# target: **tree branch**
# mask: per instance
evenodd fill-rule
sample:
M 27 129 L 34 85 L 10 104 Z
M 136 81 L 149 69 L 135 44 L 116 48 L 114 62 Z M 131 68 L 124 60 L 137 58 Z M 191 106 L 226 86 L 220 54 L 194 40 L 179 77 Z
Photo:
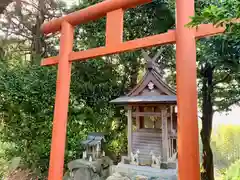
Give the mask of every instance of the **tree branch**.
M 230 74 L 226 74 L 223 78 L 217 81 L 213 82 L 213 86 L 215 86 L 220 83 L 222 83 L 230 77 Z
M 13 0 L 1 0 L 0 5 L 0 14 L 2 14 L 6 8 L 10 3 L 12 3 Z
M 215 111 L 214 109 L 214 112 L 225 111 L 226 110 L 233 105 L 237 105 L 235 104 L 240 105 L 240 97 L 238 98 L 233 100 L 225 104 L 224 107 L 216 109 Z

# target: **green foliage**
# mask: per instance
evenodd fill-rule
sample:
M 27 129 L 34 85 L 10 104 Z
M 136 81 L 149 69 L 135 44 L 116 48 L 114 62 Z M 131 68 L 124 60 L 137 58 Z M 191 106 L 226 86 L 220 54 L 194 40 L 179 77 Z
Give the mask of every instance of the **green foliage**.
M 212 147 L 214 154 L 214 162 L 218 169 L 223 170 L 227 169 L 229 166 L 237 160 L 240 160 L 240 126 L 233 126 L 229 125 L 227 126 L 220 126 L 217 130 L 215 134 L 213 134 L 212 141 Z
M 12 157 L 21 156 L 24 166 L 41 175 L 47 172 L 49 157 L 55 92 L 56 68 L 45 68 L 34 65 L 29 65 L 27 61 L 23 61 L 24 56 L 3 47 L 0 48 L 5 51 L 1 55 L 0 88 L 1 134 L 1 140 L 8 143 L 12 143 L 14 147 L 4 152 L 5 159 L 9 161 Z M 94 60 L 83 63 L 77 63 L 73 65 L 72 79 L 69 112 L 67 140 L 66 162 L 79 157 L 81 152 L 79 142 L 85 137 L 88 132 L 95 131 L 101 131 L 109 133 L 107 137 L 109 149 L 116 154 L 124 153 L 126 150 L 126 135 L 125 131 L 126 123 L 126 119 L 123 111 L 110 105 L 109 101 L 114 98 L 127 91 L 128 87 L 136 84 L 138 73 L 140 66 L 139 54 L 129 53 L 128 55 L 118 56 L 114 56 L 107 58 Z M 75 39 L 76 39 L 74 49 L 77 50 L 104 45 L 105 29 L 105 20 L 103 19 L 95 23 L 87 24 L 76 30 Z M 126 14 L 127 22 L 125 26 L 125 39 L 133 39 L 143 36 L 146 32 L 150 33 L 153 26 L 153 20 L 149 20 L 156 16 L 146 12 L 147 8 L 139 8 L 136 13 L 128 12 Z M 173 18 L 165 14 L 161 21 L 171 25 L 172 21 L 166 20 L 166 18 Z M 82 8 L 90 5 L 88 1 L 84 1 L 78 8 Z M 118 121 L 119 127 L 112 129 L 112 122 Z M 146 29 L 138 28 L 144 23 L 149 23 Z M 169 28 L 165 25 L 161 27 L 161 31 L 165 31 Z M 157 12 L 155 6 L 148 6 L 155 12 Z M 171 15 L 165 7 L 165 11 L 158 11 Z M 136 19 L 131 19 L 137 12 Z M 124 67 L 123 72 L 119 65 Z M 50 55 L 53 52 L 45 52 Z M 118 120 L 114 116 L 118 116 Z M 94 1 L 91 4 L 98 2 Z M 163 10 L 163 7 L 158 6 Z
M 53 115 L 53 108 L 55 96 L 56 68 L 45 68 L 38 66 L 29 66 L 17 64 L 11 64 L 2 63 L 0 73 L 1 82 L 0 89 L 1 133 L 0 137 L 2 141 L 14 144 L 12 149 L 10 148 L 3 152 L 4 161 L 8 161 L 13 157 L 18 156 L 22 158 L 23 166 L 30 169 L 40 175 L 44 175 L 47 172 L 51 140 L 52 123 Z M 108 133 L 107 139 L 111 150 L 118 154 L 124 152 L 126 143 L 126 136 L 124 132 L 126 122 L 121 124 L 118 128 L 112 128 L 112 122 L 115 121 L 114 116 L 117 112 L 109 102 L 112 99 L 119 95 L 122 84 L 116 67 L 112 64 L 102 61 L 96 60 L 83 63 L 76 63 L 73 67 L 71 91 L 69 112 L 66 157 L 66 163 L 73 159 L 79 158 L 81 153 L 80 141 L 84 138 L 88 132 L 98 131 Z M 122 117 L 124 113 L 119 111 L 118 117 Z M 121 118 L 121 123 L 127 119 Z M 119 142 L 118 138 L 122 139 Z
M 197 26 L 202 23 L 212 23 L 217 26 L 226 26 L 227 30 L 227 32 L 240 34 L 239 31 L 240 24 L 238 18 L 240 18 L 240 2 L 237 0 L 231 0 L 223 1 L 219 0 L 208 4 L 206 7 L 206 5 L 200 10 L 198 12 L 193 18 L 192 16 L 192 22 L 187 25 L 192 26 Z M 207 3 L 206 1 L 205 4 Z
M 239 74 L 240 68 L 240 43 L 239 39 L 240 35 L 238 19 L 240 15 L 240 4 L 238 0 L 222 1 L 209 1 L 201 0 L 201 1 L 195 3 L 197 4 L 196 8 L 197 12 L 190 23 L 185 26 L 190 27 L 194 27 L 204 23 L 212 23 L 216 26 L 222 26 L 226 27 L 226 33 L 220 36 L 204 39 L 199 41 L 197 50 L 198 62 L 198 74 L 199 82 L 198 80 L 199 94 L 199 102 L 201 106 L 202 116 L 202 125 L 201 135 L 203 146 L 203 167 L 205 171 L 202 175 L 208 180 L 213 180 L 213 159 L 210 145 L 213 115 L 215 111 L 228 111 L 230 106 L 235 104 L 239 104 L 240 100 L 239 95 L 240 78 Z
M 227 171 L 225 176 L 224 179 L 225 180 L 239 180 L 240 178 L 240 160 L 237 160 L 236 162 L 231 165 Z
M 0 179 L 2 179 L 5 174 L 5 172 L 7 172 L 8 167 L 7 165 L 8 163 L 5 157 L 4 158 L 7 149 L 9 148 L 9 144 L 5 143 L 0 141 Z
M 6 46 L 0 48 L 0 56 L 1 60 L 0 69 L 0 104 L 1 120 L 0 135 L 1 141 L 12 145 L 0 153 L 0 164 L 15 157 L 21 157 L 24 166 L 42 175 L 46 174 L 48 166 L 50 147 L 53 115 L 55 94 L 56 68 L 48 67 L 44 68 L 37 65 L 29 65 L 28 58 L 24 56 L 24 52 L 14 52 L 12 47 L 17 45 L 8 42 Z M 109 104 L 109 101 L 125 93 L 134 86 L 137 82 L 144 63 L 142 59 L 139 51 L 95 59 L 88 62 L 73 63 L 67 136 L 66 153 L 66 162 L 73 159 L 80 157 L 81 149 L 79 142 L 86 137 L 87 132 L 98 131 L 107 132 L 107 148 L 116 156 L 126 152 L 127 143 L 126 132 L 126 118 L 124 114 L 124 110 Z M 239 93 L 239 37 L 235 30 L 230 35 L 204 40 L 199 42 L 198 47 L 199 87 L 201 88 L 203 80 L 199 70 L 207 64 L 211 64 L 214 68 L 214 89 L 213 95 L 215 110 L 220 111 L 227 109 L 232 104 L 238 101 Z M 154 34 L 165 32 L 174 26 L 174 1 L 165 2 L 161 1 L 153 1 L 152 3 L 129 10 L 125 12 L 124 36 L 124 40 L 130 40 Z M 82 25 L 75 30 L 75 37 L 74 50 L 76 51 L 105 45 L 105 31 L 106 19 L 102 18 L 101 20 Z M 210 22 L 219 23 L 223 13 L 227 16 L 226 11 L 222 10 L 218 11 L 219 6 L 215 6 L 207 7 L 205 3 L 206 9 L 194 19 L 192 25 L 197 25 L 201 22 Z M 172 46 L 164 46 L 160 64 L 163 68 L 167 68 L 171 70 L 168 80 L 175 84 L 175 71 L 174 50 Z M 90 1 L 82 0 L 79 5 L 68 10 L 69 12 L 89 6 L 101 1 L 97 0 Z M 46 49 L 46 54 L 56 54 L 55 47 Z M 54 37 L 50 44 L 54 45 L 59 44 Z M 31 49 L 28 44 L 20 44 L 26 49 Z M 151 49 L 153 54 L 160 49 L 158 48 Z M 233 11 L 229 10 L 230 5 L 227 10 L 237 14 L 237 9 Z M 33 62 L 39 62 L 36 58 Z M 229 74 L 226 78 L 222 78 L 227 74 Z M 202 93 L 200 93 L 200 99 L 202 99 Z
M 43 171 L 46 169 L 48 162 L 48 157 L 50 148 L 51 126 L 53 107 L 56 72 L 51 69 L 43 68 L 36 66 L 29 67 L 17 66 L 13 66 L 11 69 L 3 64 L 0 73 L 1 81 L 0 85 L 1 99 L 0 107 L 2 116 L 2 122 L 1 139 L 5 142 L 13 143 L 14 147 L 5 152 L 9 160 L 12 157 L 20 156 L 26 164 L 34 169 L 37 169 L 39 164 L 41 166 L 40 170 Z
M 170 5 L 162 1 L 154 1 L 152 3 L 132 9 L 126 11 L 124 18 L 124 40 L 131 40 L 143 37 L 154 34 L 165 32 L 174 26 L 174 17 L 169 7 Z M 112 63 L 119 65 L 121 73 L 123 85 L 121 88 L 121 94 L 126 93 L 125 91 L 131 89 L 136 85 L 138 77 L 139 72 L 142 68 L 143 63 L 140 57 L 141 55 L 139 51 L 134 52 L 125 53 L 118 55 L 111 56 L 106 58 L 106 60 Z M 75 30 L 75 45 L 74 50 L 83 50 L 88 48 L 92 48 L 105 45 L 105 34 L 106 18 L 102 18 L 102 19 L 82 25 Z M 82 0 L 78 6 L 72 8 L 67 12 L 70 12 L 87 7 L 101 1 L 102 0 L 96 0 L 92 1 Z M 170 58 L 172 58 L 173 50 L 172 46 L 166 46 L 165 50 L 163 54 L 163 63 L 170 62 Z M 156 51 L 156 47 L 153 51 Z

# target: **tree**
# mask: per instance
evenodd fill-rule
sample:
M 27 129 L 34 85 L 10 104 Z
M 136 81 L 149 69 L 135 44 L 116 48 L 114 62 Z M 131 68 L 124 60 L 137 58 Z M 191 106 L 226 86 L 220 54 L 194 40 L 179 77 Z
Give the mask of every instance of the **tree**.
M 59 17 L 62 13 L 61 8 L 65 5 L 61 1 L 47 0 L 34 0 L 30 1 L 24 0 L 17 0 L 12 3 L 9 8 L 6 9 L 5 13 L 3 13 L 0 22 L 0 27 L 1 31 L 4 35 L 7 40 L 11 39 L 15 39 L 14 43 L 17 44 L 13 52 L 17 50 L 31 55 L 31 62 L 34 64 L 39 63 L 39 61 L 35 62 L 33 61 L 39 60 L 39 57 L 43 57 L 47 55 L 47 51 L 49 53 L 51 49 L 55 49 L 51 45 L 51 38 L 46 38 L 41 32 L 40 28 L 44 21 L 52 18 Z
M 236 125 L 229 125 L 225 126 L 221 125 L 223 126 L 218 127 L 212 138 L 212 142 L 211 142 L 214 154 L 215 162 L 216 167 L 222 171 L 223 172 L 230 167 L 231 164 L 235 163 L 235 161 L 240 160 L 240 126 Z
M 6 152 L 6 157 L 18 156 L 22 156 L 24 165 L 34 170 L 42 172 L 42 174 L 46 173 L 50 148 L 52 119 L 55 91 L 56 68 L 45 68 L 27 62 L 22 64 L 23 56 L 18 53 L 13 57 L 11 52 L 2 54 L 0 75 L 1 79 L 0 86 L 0 109 L 3 115 L 3 120 L 1 126 L 1 139 L 14 145 L 14 148 Z M 66 162 L 80 156 L 81 150 L 79 146 L 79 141 L 85 137 L 88 132 L 95 131 L 101 131 L 110 133 L 107 139 L 110 145 L 110 149 L 118 153 L 124 152 L 126 148 L 126 136 L 125 132 L 126 124 L 126 118 L 124 115 L 124 111 L 109 104 L 109 101 L 125 93 L 136 84 L 138 75 L 143 63 L 138 52 L 100 58 L 85 62 L 74 63 L 73 67 L 70 100 L 67 141 Z M 134 11 L 127 11 L 125 15 L 126 22 L 124 39 L 128 40 L 137 38 L 154 33 L 164 32 L 174 24 L 174 20 L 167 4 L 157 1 L 146 6 L 139 7 Z M 76 28 L 74 50 L 79 50 L 104 45 L 105 27 L 105 19 L 101 19 L 100 21 L 83 25 L 78 30 Z M 20 34 L 16 33 L 21 29 L 16 28 L 14 31 L 17 40 L 25 40 L 27 35 L 30 39 L 28 42 L 32 42 L 32 32 L 25 30 Z M 83 1 L 80 6 L 70 10 L 72 11 L 100 1 Z M 162 57 L 168 57 L 171 55 L 172 47 L 168 46 L 164 52 Z M 30 24 L 31 19 L 35 23 L 35 14 L 25 23 Z M 157 29 L 155 21 L 162 25 L 161 29 Z M 52 54 L 53 52 L 47 48 L 45 54 Z M 19 26 L 26 28 L 22 21 L 19 21 Z M 26 49 L 32 51 L 32 49 L 27 42 Z M 7 30 L 8 22 L 1 25 Z M 39 58 L 33 57 L 34 62 L 39 62 Z M 146 24 L 146 28 L 141 28 L 142 24 Z M 13 17 L 19 17 L 12 12 Z M 26 1 L 22 1 L 22 6 Z M 22 7 L 22 13 L 25 7 Z M 57 40 L 54 45 L 58 44 Z M 12 55 L 8 57 L 5 55 Z
M 213 180 L 214 178 L 213 155 L 210 144 L 211 140 L 212 126 L 213 115 L 215 111 L 220 111 L 229 110 L 229 106 L 240 102 L 239 94 L 240 78 L 239 74 L 240 66 L 240 55 L 239 50 L 240 46 L 239 41 L 239 24 L 231 19 L 239 17 L 239 2 L 234 0 L 230 1 L 223 1 L 219 2 L 215 5 L 208 6 L 197 14 L 193 19 L 189 26 L 197 26 L 198 24 L 211 22 L 218 26 L 223 24 L 227 29 L 227 33 L 221 36 L 207 39 L 200 41 L 198 48 L 199 72 L 200 101 L 202 113 L 202 125 L 201 136 L 203 147 L 203 166 L 204 172 L 202 173 L 203 179 L 209 180 Z
M 170 10 L 169 5 L 163 1 L 154 1 L 152 3 L 129 10 L 125 12 L 124 21 L 124 40 L 131 40 L 142 37 L 160 33 L 165 32 L 169 29 L 174 26 L 174 16 Z M 79 43 L 76 43 L 75 50 L 82 50 L 88 48 L 92 48 L 105 45 L 105 31 L 106 19 L 102 18 L 96 22 L 85 24 L 75 31 L 75 36 Z M 108 57 L 108 61 L 111 61 L 112 59 L 124 67 L 122 71 L 125 75 L 123 81 L 126 86 L 122 86 L 122 92 L 129 89 L 134 87 L 137 83 L 138 73 L 142 67 L 142 60 L 143 59 L 139 58 L 142 54 L 138 51 Z M 85 0 L 81 1 L 80 5 L 75 7 L 71 8 L 68 12 L 76 11 L 100 2 L 100 0 L 95 0 L 90 2 Z M 168 55 L 171 53 L 163 53 L 163 55 Z M 166 49 L 170 50 L 170 48 L 166 48 Z
M 51 140 L 52 123 L 55 92 L 56 68 L 46 68 L 30 65 L 25 65 L 21 66 L 20 64 L 10 65 L 2 63 L 0 73 L 1 82 L 0 83 L 0 109 L 2 121 L 0 127 L 1 134 L 0 136 L 2 141 L 13 144 L 14 147 L 5 152 L 5 157 L 10 158 L 17 156 L 22 157 L 24 167 L 30 168 L 34 172 L 40 175 L 46 175 L 48 164 Z M 66 162 L 79 157 L 81 152 L 79 141 L 85 137 L 88 132 L 96 131 L 105 132 L 110 132 L 109 143 L 110 144 L 115 134 L 117 135 L 116 129 L 112 130 L 112 125 L 114 110 L 108 103 L 119 90 L 119 84 L 115 79 L 118 75 L 115 70 L 114 66 L 109 65 L 107 66 L 105 62 L 101 61 L 96 62 L 92 61 L 87 64 L 80 64 L 79 66 L 83 71 L 76 73 L 76 69 L 73 69 L 72 83 L 70 100 L 68 126 L 66 157 Z
M 236 162 L 231 165 L 227 171 L 225 177 L 224 175 L 224 180 L 238 180 L 240 176 L 240 160 L 237 160 Z
M 6 8 L 13 0 L 2 0 L 2 2 L 0 4 L 0 13 L 1 15 Z
M 45 165 L 47 168 L 48 160 L 48 154 L 50 149 L 51 125 L 51 120 L 53 108 L 54 96 L 55 91 L 53 89 L 55 86 L 55 72 L 50 69 L 43 69 L 39 67 L 20 66 L 19 64 L 16 66 L 8 66 L 4 64 L 1 64 L 1 81 L 0 85 L 1 93 L 1 101 L 0 105 L 2 121 L 1 126 L 1 140 L 7 143 L 13 144 L 13 147 L 6 152 L 6 156 L 10 159 L 13 157 L 18 156 L 22 157 L 24 164 L 28 167 L 32 167 L 32 171 L 37 169 L 42 171 L 46 170 Z

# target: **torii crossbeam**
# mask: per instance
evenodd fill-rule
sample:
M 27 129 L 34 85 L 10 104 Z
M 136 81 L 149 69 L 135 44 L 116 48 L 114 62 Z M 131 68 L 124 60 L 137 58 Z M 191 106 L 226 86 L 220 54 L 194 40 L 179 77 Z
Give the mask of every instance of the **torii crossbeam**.
M 60 31 L 61 35 L 60 40 L 60 51 L 59 56 L 47 58 L 42 61 L 42 65 L 58 65 L 58 69 L 56 93 L 51 148 L 49 173 L 48 180 L 62 180 L 63 174 L 65 145 L 70 85 L 71 73 L 71 62 L 79 60 L 86 60 L 92 58 L 144 48 L 172 43 L 176 43 L 176 60 L 177 82 L 178 125 L 178 178 L 181 180 L 200 180 L 199 143 L 198 131 L 197 110 L 196 65 L 196 39 L 217 34 L 224 32 L 224 28 L 216 28 L 210 24 L 200 25 L 198 29 L 188 28 L 184 26 L 191 21 L 189 17 L 194 15 L 194 0 L 176 0 L 176 30 L 171 30 L 166 33 L 129 41 L 123 43 L 123 21 L 124 11 L 129 8 L 133 8 L 136 6 L 152 2 L 152 0 L 107 0 L 87 8 L 75 12 L 60 18 L 51 21 L 42 25 L 42 32 L 46 34 L 52 33 Z M 106 46 L 78 52 L 73 52 L 72 48 L 73 46 L 74 26 L 107 16 L 106 31 Z

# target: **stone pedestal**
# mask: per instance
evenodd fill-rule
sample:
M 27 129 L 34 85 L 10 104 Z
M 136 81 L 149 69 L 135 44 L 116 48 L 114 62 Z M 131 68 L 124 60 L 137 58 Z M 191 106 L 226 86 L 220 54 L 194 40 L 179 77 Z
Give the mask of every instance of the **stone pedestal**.
M 108 157 L 103 157 L 99 159 L 98 159 L 95 161 L 90 162 L 86 160 L 80 159 L 72 161 L 68 164 L 69 174 L 68 172 L 69 175 L 65 177 L 66 179 L 67 180 L 103 180 L 107 178 L 110 174 L 110 168 L 112 165 L 113 164 L 111 159 Z
M 136 179 L 141 177 L 142 178 L 144 177 L 146 179 L 165 180 L 177 180 L 177 170 L 175 169 L 160 169 L 154 168 L 147 166 L 137 166 L 128 164 L 124 164 L 120 163 L 113 169 L 115 169 L 115 173 L 125 174 L 133 180 L 137 180 Z

